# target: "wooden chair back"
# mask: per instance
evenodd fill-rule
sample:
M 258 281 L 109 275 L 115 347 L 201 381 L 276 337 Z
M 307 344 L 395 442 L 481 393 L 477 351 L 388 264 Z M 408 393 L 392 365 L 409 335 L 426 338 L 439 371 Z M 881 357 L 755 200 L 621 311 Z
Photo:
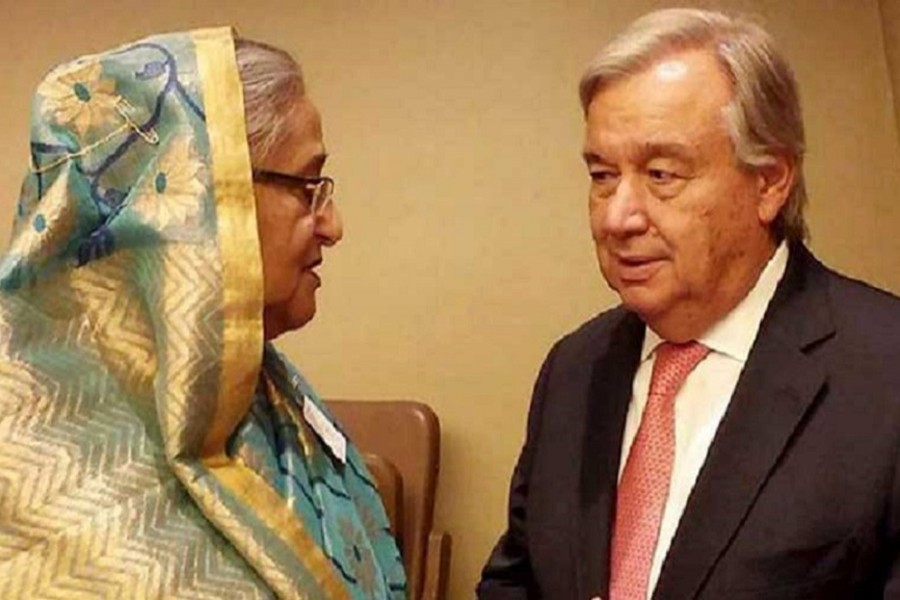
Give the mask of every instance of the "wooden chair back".
M 451 545 L 450 535 L 432 531 L 435 500 L 440 460 L 440 426 L 436 415 L 426 404 L 410 401 L 384 401 L 330 400 L 327 405 L 363 454 L 369 468 L 376 480 L 403 556 L 409 582 L 409 597 L 413 599 L 444 600 Z

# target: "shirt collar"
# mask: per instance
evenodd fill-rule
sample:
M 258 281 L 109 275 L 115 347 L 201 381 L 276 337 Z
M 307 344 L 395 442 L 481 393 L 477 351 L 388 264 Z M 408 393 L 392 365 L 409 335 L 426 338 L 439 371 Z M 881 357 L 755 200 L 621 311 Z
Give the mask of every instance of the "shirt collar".
M 744 362 L 746 361 L 767 308 L 786 269 L 789 251 L 786 243 L 782 242 L 763 270 L 753 288 L 735 308 L 697 340 L 713 351 Z M 641 354 L 641 362 L 647 360 L 657 346 L 663 342 L 662 338 L 651 329 L 645 326 L 645 334 Z

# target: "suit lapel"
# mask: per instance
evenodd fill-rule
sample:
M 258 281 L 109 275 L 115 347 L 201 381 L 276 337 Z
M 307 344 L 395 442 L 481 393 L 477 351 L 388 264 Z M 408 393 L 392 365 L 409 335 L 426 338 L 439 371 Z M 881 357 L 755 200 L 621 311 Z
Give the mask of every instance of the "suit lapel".
M 653 598 L 695 598 L 718 560 L 730 543 L 804 416 L 812 406 L 825 381 L 825 372 L 804 351 L 834 333 L 827 302 L 826 272 L 802 246 L 791 247 L 791 258 L 784 277 L 771 303 L 732 399 L 720 425 L 682 516 L 662 569 Z
M 631 395 L 633 378 L 639 364 L 644 328 L 643 324 L 633 313 L 625 313 L 624 317 L 612 331 L 593 366 L 589 388 L 583 438 L 581 473 L 577 530 L 580 536 L 577 563 L 579 599 L 587 599 L 599 595 L 605 598 L 608 593 L 610 540 L 624 424 Z

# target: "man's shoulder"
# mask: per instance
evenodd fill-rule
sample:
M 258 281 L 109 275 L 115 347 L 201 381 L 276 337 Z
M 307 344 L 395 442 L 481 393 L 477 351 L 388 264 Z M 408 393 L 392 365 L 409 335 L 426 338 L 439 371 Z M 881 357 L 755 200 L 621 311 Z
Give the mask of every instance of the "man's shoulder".
M 803 259 L 808 275 L 819 282 L 810 289 L 818 293 L 824 290 L 831 324 L 838 335 L 838 340 L 849 345 L 868 345 L 873 342 L 886 348 L 895 346 L 900 351 L 900 322 L 900 297 L 892 293 L 861 280 L 841 273 L 821 263 L 806 251 L 806 256 L 812 260 Z M 794 309 L 793 314 L 799 318 L 800 314 Z M 806 305 L 801 303 L 800 309 Z
M 861 280 L 853 278 L 829 269 L 829 298 L 838 330 L 859 330 L 877 337 L 889 337 L 900 342 L 900 297 L 888 291 L 881 289 Z
M 873 310 L 880 316 L 884 314 L 896 316 L 900 316 L 900 297 L 889 291 L 875 286 L 865 281 L 828 269 L 830 283 L 829 287 L 833 303 L 838 307 L 853 308 L 860 306 Z
M 560 338 L 554 346 L 554 353 L 582 355 L 589 349 L 595 352 L 608 346 L 609 341 L 616 332 L 626 331 L 632 335 L 642 335 L 643 325 L 634 313 L 620 305 L 613 308 L 603 311 Z

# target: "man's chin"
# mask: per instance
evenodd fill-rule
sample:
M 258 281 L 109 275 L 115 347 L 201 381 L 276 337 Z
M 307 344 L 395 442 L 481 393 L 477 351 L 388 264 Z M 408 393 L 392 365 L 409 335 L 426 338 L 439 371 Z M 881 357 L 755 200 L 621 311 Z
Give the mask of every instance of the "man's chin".
M 645 322 L 657 318 L 664 313 L 664 304 L 658 293 L 643 286 L 623 285 L 619 285 L 616 290 L 619 295 L 621 302 L 626 308 L 638 314 Z

